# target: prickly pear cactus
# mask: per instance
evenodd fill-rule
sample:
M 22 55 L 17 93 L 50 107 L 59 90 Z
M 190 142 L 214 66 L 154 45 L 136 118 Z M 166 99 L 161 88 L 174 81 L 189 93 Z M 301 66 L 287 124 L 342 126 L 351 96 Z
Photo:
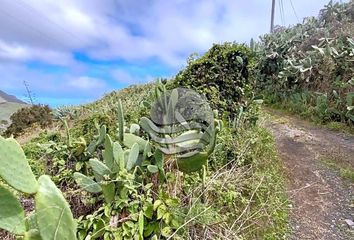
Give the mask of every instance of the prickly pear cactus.
M 20 145 L 13 138 L 6 139 L 0 136 L 0 177 L 4 180 L 11 186 L 16 189 L 22 192 L 32 194 L 36 192 L 38 188 L 38 184 L 32 171 L 28 163 L 25 155 Z
M 38 191 L 35 197 L 35 201 L 36 205 L 35 209 L 37 214 L 37 222 L 42 239 L 59 240 L 76 240 L 76 224 L 68 204 L 63 196 L 61 192 L 55 185 L 48 176 L 43 175 L 38 179 L 39 185 Z
M 0 185 L 0 228 L 11 232 L 15 234 L 24 234 L 25 230 L 25 216 L 24 211 L 21 205 L 15 196 L 7 189 Z

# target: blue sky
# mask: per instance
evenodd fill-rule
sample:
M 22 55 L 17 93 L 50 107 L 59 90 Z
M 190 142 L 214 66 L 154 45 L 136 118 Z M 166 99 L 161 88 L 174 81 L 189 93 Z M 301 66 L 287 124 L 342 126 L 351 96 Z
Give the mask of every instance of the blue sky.
M 271 0 L 119 0 L 0 0 L 0 89 L 21 98 L 25 92 L 23 81 L 27 81 L 38 102 L 55 106 L 66 104 L 79 104 L 95 100 L 105 93 L 131 85 L 149 82 L 158 77 L 171 77 L 186 65 L 186 59 L 192 52 L 203 53 L 214 43 L 220 43 L 226 41 L 248 42 L 252 37 L 256 39 L 260 35 L 269 31 Z M 320 10 L 329 0 L 292 0 L 297 18 L 289 0 L 282 0 L 284 5 L 284 22 L 280 17 L 278 3 L 276 9 L 276 24 L 292 25 L 308 16 L 317 16 Z

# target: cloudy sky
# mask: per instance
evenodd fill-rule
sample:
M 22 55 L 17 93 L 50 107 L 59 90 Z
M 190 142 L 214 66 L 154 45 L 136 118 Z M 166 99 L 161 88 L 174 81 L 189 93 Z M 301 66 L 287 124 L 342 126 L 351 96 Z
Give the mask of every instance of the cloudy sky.
M 27 81 L 38 102 L 48 104 L 52 106 L 83 103 L 94 100 L 106 92 L 133 84 L 151 81 L 155 78 L 173 76 L 185 65 L 186 59 L 193 52 L 203 53 L 214 43 L 228 41 L 249 42 L 249 40 L 269 31 L 271 0 L 123 0 L 0 0 L 0 89 L 20 97 L 25 93 L 23 81 Z M 284 19 L 280 18 L 278 3 L 276 11 L 276 24 L 294 24 L 306 16 L 315 16 L 329 0 L 292 0 L 296 16 L 289 0 L 282 0 L 284 7 Z

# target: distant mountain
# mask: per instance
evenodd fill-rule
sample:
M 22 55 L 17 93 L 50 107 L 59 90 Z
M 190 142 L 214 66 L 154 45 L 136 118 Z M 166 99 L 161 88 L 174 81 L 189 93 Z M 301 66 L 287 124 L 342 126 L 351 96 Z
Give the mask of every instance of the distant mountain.
M 29 105 L 12 95 L 10 95 L 0 90 L 0 133 L 5 130 L 10 123 L 11 123 L 10 118 L 11 115 L 20 109 Z
M 0 90 L 0 104 L 5 102 L 9 102 L 22 104 L 26 104 L 26 103 L 20 100 L 16 97 L 12 95 L 10 95 L 6 93 L 5 92 Z

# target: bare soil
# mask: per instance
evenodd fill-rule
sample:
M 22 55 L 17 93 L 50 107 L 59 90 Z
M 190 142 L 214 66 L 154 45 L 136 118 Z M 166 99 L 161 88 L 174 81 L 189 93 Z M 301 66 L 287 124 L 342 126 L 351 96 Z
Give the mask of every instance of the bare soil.
M 341 165 L 345 165 L 354 167 L 354 136 L 336 132 L 316 126 L 307 122 L 291 116 L 287 116 L 277 111 L 270 110 L 271 120 L 266 121 L 266 127 L 270 129 L 276 140 L 279 153 L 284 163 L 284 169 L 287 179 L 287 191 L 292 204 L 291 206 L 290 221 L 291 233 L 289 239 L 303 240 L 307 239 L 316 240 L 342 240 L 354 239 L 354 227 L 350 227 L 345 220 L 350 220 L 354 221 L 354 186 L 353 182 L 343 179 L 337 170 L 328 166 L 324 163 L 323 159 L 330 159 Z

